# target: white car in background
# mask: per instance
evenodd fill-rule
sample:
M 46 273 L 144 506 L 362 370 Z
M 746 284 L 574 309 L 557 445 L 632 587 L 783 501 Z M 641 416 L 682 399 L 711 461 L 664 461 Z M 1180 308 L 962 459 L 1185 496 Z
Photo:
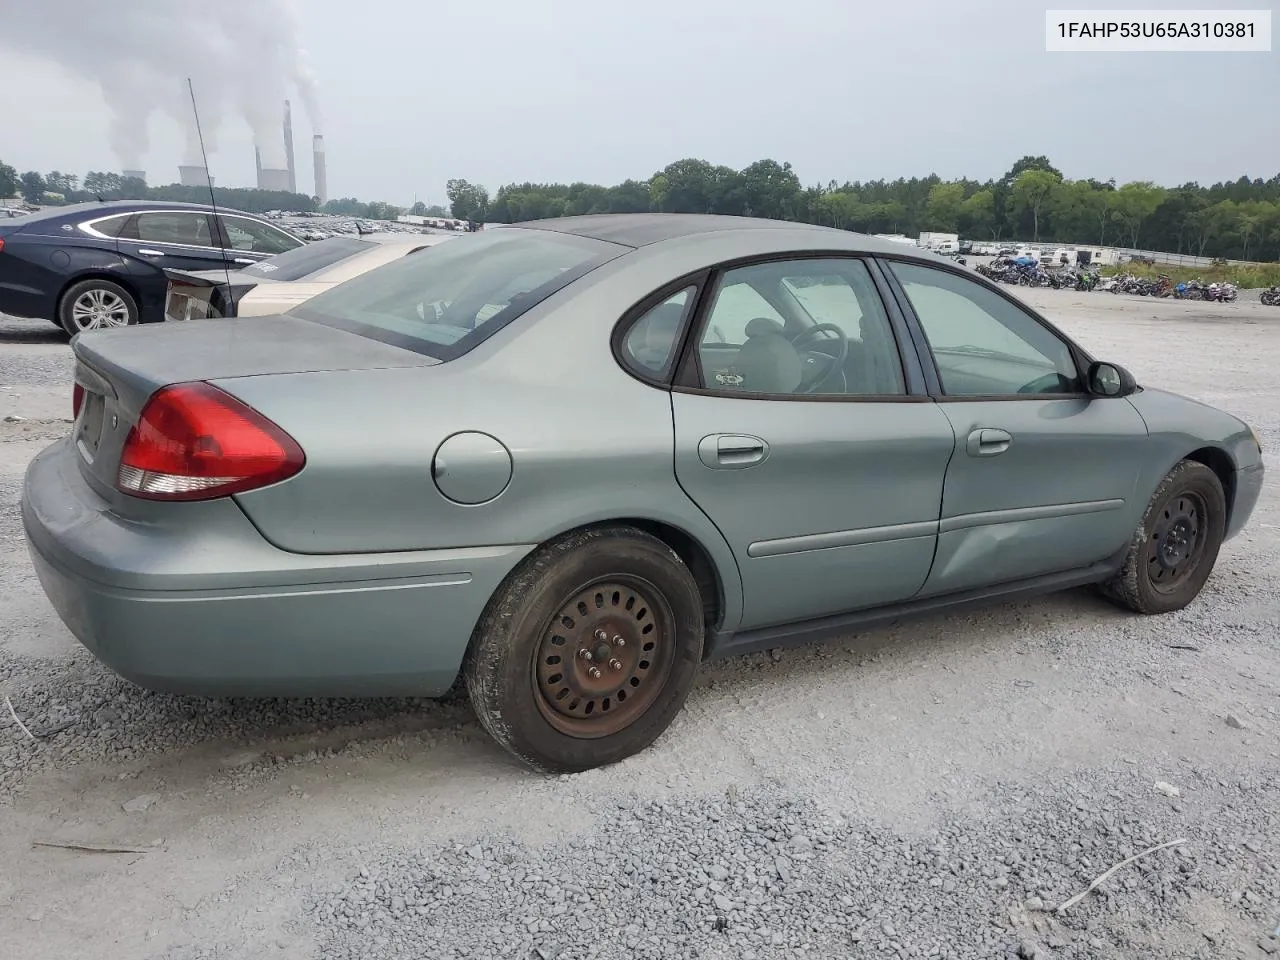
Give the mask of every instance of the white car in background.
M 165 312 L 165 320 L 184 320 L 211 317 L 261 316 L 282 313 L 333 286 L 404 256 L 454 238 L 452 234 L 377 233 L 360 236 L 335 236 L 304 245 L 238 270 L 181 271 L 174 268 L 164 271 L 169 280 Z

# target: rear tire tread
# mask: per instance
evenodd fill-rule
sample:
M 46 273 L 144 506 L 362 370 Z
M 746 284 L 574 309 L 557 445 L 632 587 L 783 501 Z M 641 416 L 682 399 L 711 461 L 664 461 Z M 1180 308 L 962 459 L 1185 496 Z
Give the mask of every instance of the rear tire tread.
M 468 693 L 481 726 L 501 746 L 534 769 L 546 773 L 570 773 L 612 763 L 645 749 L 663 733 L 683 705 L 701 662 L 705 630 L 702 599 L 692 573 L 673 549 L 657 538 L 627 525 L 581 529 L 544 544 L 523 560 L 496 591 L 474 631 L 462 669 Z M 584 553 L 599 554 L 596 564 L 602 577 L 610 574 L 609 559 L 665 564 L 673 590 L 662 589 L 676 617 L 677 650 L 672 670 L 659 697 L 643 716 L 617 733 L 595 740 L 577 740 L 558 733 L 532 708 L 513 718 L 507 686 L 516 670 L 518 683 L 528 680 L 523 666 L 537 637 L 528 635 L 532 624 L 548 619 L 559 607 L 560 596 L 537 594 Z

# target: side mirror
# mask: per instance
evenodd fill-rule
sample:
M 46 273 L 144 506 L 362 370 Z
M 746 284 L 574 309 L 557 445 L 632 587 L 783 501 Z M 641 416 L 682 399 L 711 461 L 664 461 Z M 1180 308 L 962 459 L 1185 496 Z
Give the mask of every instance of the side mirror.
M 1107 397 L 1121 397 L 1133 394 L 1138 387 L 1131 373 L 1119 365 L 1107 362 L 1095 361 L 1090 366 L 1087 372 L 1087 380 L 1089 392 L 1096 396 Z

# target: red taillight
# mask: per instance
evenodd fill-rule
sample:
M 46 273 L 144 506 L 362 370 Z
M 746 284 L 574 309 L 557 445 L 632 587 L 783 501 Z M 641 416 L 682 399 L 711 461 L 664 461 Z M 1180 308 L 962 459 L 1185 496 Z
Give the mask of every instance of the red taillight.
M 73 420 L 78 417 L 79 412 L 83 404 L 85 391 L 81 384 L 75 383 L 73 386 L 73 396 L 72 400 L 73 410 Z
M 126 494 L 153 500 L 206 500 L 265 486 L 297 474 L 305 464 L 304 452 L 290 436 L 264 416 L 222 390 L 202 381 L 164 387 L 148 400 L 126 440 L 117 477 L 117 487 Z
M 1 236 L 0 239 L 0 252 L 2 252 L 4 248 L 4 240 Z

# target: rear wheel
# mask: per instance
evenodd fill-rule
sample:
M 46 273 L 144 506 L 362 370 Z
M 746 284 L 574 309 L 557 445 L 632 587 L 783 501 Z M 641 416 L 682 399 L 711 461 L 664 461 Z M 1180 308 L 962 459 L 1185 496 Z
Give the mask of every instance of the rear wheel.
M 1167 474 L 1155 492 L 1133 538 L 1122 569 L 1116 577 L 1101 586 L 1102 592 L 1111 600 L 1135 612 L 1145 614 L 1167 613 L 1183 608 L 1196 598 L 1212 571 L 1226 530 L 1226 500 L 1220 480 L 1210 468 L 1198 462 L 1183 460 Z
M 94 278 L 78 282 L 67 289 L 60 301 L 57 314 L 59 323 L 70 336 L 88 330 L 137 324 L 139 316 L 138 306 L 132 295 L 120 285 L 107 280 Z
M 662 734 L 682 707 L 694 680 L 702 655 L 704 632 L 702 600 L 691 572 L 668 545 L 634 528 L 620 526 L 580 531 L 549 543 L 527 558 L 497 591 L 476 630 L 464 667 L 468 692 L 482 725 L 503 747 L 541 771 L 561 773 L 579 771 L 616 762 L 643 750 Z

